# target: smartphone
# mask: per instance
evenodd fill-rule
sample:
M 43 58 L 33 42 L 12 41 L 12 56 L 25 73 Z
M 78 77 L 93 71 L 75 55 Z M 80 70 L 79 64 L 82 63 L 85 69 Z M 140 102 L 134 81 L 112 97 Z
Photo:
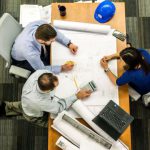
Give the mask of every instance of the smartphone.
M 93 92 L 97 90 L 97 87 L 94 81 L 91 81 L 89 82 L 85 85 L 80 87 L 80 89 L 87 90 L 91 90 L 89 91 Z
M 126 39 L 126 35 L 121 32 L 117 30 L 115 30 L 112 34 L 112 35 L 122 41 L 124 41 Z

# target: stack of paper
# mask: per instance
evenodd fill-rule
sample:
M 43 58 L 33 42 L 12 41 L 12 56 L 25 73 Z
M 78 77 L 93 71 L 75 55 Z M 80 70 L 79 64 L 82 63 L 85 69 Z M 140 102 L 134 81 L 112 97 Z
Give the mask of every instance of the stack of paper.
M 20 25 L 21 23 L 23 27 L 24 27 L 31 22 L 39 20 L 44 20 L 48 23 L 50 23 L 51 19 L 51 5 L 45 6 L 45 7 L 37 5 L 32 5 L 22 4 L 24 5 L 20 5 Z

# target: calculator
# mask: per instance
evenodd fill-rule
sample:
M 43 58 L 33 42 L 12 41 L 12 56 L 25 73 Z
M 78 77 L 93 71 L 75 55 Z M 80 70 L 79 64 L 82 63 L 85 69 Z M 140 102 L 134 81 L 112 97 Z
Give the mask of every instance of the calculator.
M 89 91 L 93 92 L 97 90 L 97 87 L 94 81 L 93 80 L 89 82 L 85 85 L 80 87 L 80 89 L 85 90 L 91 90 Z

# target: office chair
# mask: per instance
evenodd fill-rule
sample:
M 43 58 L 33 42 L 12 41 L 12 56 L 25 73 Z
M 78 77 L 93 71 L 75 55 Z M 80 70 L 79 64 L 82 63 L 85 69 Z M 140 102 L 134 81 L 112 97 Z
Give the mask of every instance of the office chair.
M 9 73 L 15 75 L 15 77 L 19 77 L 28 78 L 31 72 L 28 70 L 21 68 L 17 66 L 11 65 L 11 52 L 13 44 L 15 40 L 18 35 L 22 30 L 22 26 L 9 14 L 8 13 L 4 13 L 2 17 L 0 19 L 0 54 L 4 59 L 6 62 L 6 68 L 9 68 Z
M 140 99 L 141 97 L 141 95 L 134 89 L 130 86 L 128 84 L 128 88 L 129 96 L 130 96 L 132 101 L 136 101 Z
M 148 92 L 148 93 L 143 95 L 142 98 L 143 103 L 145 106 L 150 108 L 150 92 Z

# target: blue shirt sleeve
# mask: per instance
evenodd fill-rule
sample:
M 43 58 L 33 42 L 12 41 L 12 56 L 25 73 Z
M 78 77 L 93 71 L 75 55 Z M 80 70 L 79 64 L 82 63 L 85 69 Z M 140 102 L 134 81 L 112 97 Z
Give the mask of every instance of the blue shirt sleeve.
M 61 72 L 61 66 L 45 66 L 40 57 L 41 56 L 37 54 L 33 54 L 29 56 L 27 55 L 26 54 L 26 59 L 35 70 L 41 70 L 45 69 L 51 71 L 53 73 L 57 74 Z
M 62 44 L 66 46 L 67 46 L 67 45 L 71 40 L 66 37 L 65 35 L 55 28 L 55 29 L 57 33 L 56 40 Z
M 131 81 L 131 77 L 129 75 L 128 71 L 127 71 L 123 73 L 123 75 L 116 80 L 116 84 L 119 86 L 124 85 L 130 82 Z

